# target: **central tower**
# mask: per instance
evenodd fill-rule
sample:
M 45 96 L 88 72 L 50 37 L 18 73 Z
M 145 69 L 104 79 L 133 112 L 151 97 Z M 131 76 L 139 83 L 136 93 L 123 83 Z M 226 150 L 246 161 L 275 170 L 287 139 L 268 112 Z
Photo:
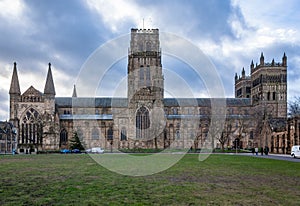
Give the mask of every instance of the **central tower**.
M 161 100 L 163 99 L 163 88 L 164 84 L 162 72 L 161 57 L 159 37 L 159 29 L 131 29 L 131 38 L 129 51 L 128 58 L 128 97 L 129 101 L 137 95 L 141 90 L 150 89 L 153 96 L 153 98 Z
M 152 127 L 154 122 L 152 118 L 153 114 L 157 114 L 157 111 L 163 111 L 164 85 L 164 80 L 162 72 L 161 55 L 159 37 L 159 29 L 131 29 L 131 38 L 128 59 L 128 104 L 130 116 L 130 125 L 133 125 L 130 129 L 130 136 L 134 137 L 138 140 L 142 140 L 154 138 L 153 135 L 153 129 Z

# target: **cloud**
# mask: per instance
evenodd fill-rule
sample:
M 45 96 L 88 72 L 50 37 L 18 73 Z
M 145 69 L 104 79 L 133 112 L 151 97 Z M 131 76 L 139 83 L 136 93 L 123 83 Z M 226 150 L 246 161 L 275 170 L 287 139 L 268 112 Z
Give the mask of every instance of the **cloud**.
M 159 28 L 160 30 L 176 34 L 190 41 L 201 49 L 207 55 L 217 68 L 226 91 L 226 96 L 233 96 L 234 72 L 240 73 L 243 66 L 249 73 L 249 66 L 252 59 L 257 62 L 261 51 L 265 53 L 266 61 L 271 61 L 274 57 L 276 61 L 280 61 L 284 51 L 288 57 L 289 96 L 296 94 L 299 89 L 297 83 L 300 78 L 298 74 L 300 38 L 299 32 L 300 24 L 299 2 L 295 0 L 286 1 L 281 0 L 261 2 L 257 0 L 249 1 L 233 0 L 217 1 L 219 0 L 204 1 L 190 0 L 192 1 L 154 0 L 137 1 L 133 0 L 123 1 L 119 0 L 111 1 L 82 0 L 64 1 L 56 0 L 52 1 L 42 0 L 37 1 L 23 0 L 1 0 L 0 5 L 0 47 L 1 83 L 0 88 L 1 96 L 1 111 L 5 113 L 8 101 L 7 97 L 12 71 L 13 62 L 17 60 L 21 90 L 25 91 L 30 84 L 43 91 L 46 75 L 48 62 L 52 62 L 54 80 L 58 96 L 70 96 L 77 76 L 81 67 L 95 49 L 109 40 L 129 32 L 131 27 L 143 28 L 143 18 L 145 28 Z M 176 72 L 185 66 L 176 61 L 168 62 L 163 59 L 164 67 Z M 115 83 L 111 80 L 113 75 L 117 76 L 117 69 L 112 72 L 112 76 L 107 78 L 105 89 L 105 94 L 109 93 L 109 88 L 114 88 Z M 198 84 L 199 82 L 193 80 L 193 74 L 183 72 L 185 79 L 190 78 L 189 83 Z M 200 95 L 206 94 L 206 91 L 201 89 L 193 92 Z

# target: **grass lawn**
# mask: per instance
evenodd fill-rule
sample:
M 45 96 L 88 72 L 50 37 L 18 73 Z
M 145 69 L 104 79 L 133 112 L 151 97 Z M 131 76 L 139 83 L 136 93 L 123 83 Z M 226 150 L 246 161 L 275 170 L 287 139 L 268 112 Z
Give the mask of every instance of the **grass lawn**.
M 243 156 L 213 154 L 203 162 L 199 162 L 197 154 L 188 154 L 174 166 L 163 172 L 149 176 L 141 177 L 133 177 L 116 174 L 100 166 L 87 155 L 75 155 L 54 154 L 50 155 L 32 155 L 0 156 L 0 205 L 300 205 L 300 163 Z

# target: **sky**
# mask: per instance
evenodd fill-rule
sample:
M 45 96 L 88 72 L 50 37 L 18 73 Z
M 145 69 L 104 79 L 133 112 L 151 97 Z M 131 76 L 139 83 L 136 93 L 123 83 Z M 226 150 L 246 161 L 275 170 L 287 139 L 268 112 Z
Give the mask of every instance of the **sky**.
M 275 62 L 281 62 L 284 51 L 288 58 L 288 99 L 299 96 L 300 82 L 299 66 L 300 62 L 300 5 L 298 0 L 268 0 L 264 1 L 256 0 L 212 0 L 208 1 L 198 0 L 125 0 L 104 1 L 100 0 L 38 0 L 0 0 L 0 120 L 8 120 L 9 104 L 9 97 L 8 93 L 12 74 L 13 62 L 17 62 L 18 74 L 22 93 L 26 91 L 31 85 L 43 93 L 49 61 L 52 65 L 52 70 L 57 97 L 70 97 L 79 75 L 91 56 L 103 45 L 130 33 L 130 28 L 158 28 L 160 31 L 176 35 L 196 45 L 211 62 L 214 66 L 223 85 L 226 97 L 234 97 L 234 73 L 240 74 L 243 67 L 248 75 L 251 61 L 258 62 L 262 51 L 266 62 L 271 62 L 274 57 Z M 166 96 L 172 96 L 172 90 L 184 96 L 186 87 L 182 87 L 173 78 L 181 77 L 189 86 L 196 97 L 210 97 L 211 93 L 205 87 L 205 82 L 195 78 L 194 73 L 187 63 L 171 56 L 165 55 L 162 46 L 164 74 L 167 89 Z M 127 59 L 123 57 L 112 65 L 106 77 L 101 84 L 99 96 L 126 95 L 126 79 Z M 86 92 L 77 86 L 78 96 L 86 96 Z

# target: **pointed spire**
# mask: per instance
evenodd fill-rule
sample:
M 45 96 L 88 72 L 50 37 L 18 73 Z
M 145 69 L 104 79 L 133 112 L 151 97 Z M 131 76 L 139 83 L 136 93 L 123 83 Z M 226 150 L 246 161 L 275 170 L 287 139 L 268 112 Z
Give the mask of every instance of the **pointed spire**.
M 275 61 L 273 57 L 271 65 L 274 66 L 275 65 Z
M 254 69 L 254 63 L 252 59 L 250 66 L 250 73 L 252 73 Z
M 283 66 L 287 66 L 287 57 L 285 53 L 285 51 L 282 59 L 282 64 Z
M 260 63 L 261 66 L 265 65 L 264 64 L 264 57 L 263 52 L 261 52 Z
M 17 68 L 17 64 L 18 63 L 14 62 L 13 74 L 12 75 L 11 83 L 10 87 L 9 94 L 15 94 L 19 95 L 21 94 L 20 89 L 19 81 L 18 79 Z
M 242 76 L 244 79 L 245 75 L 245 70 L 243 66 L 242 72 Z
M 238 76 L 236 72 L 235 74 L 235 81 L 239 80 L 238 79 Z
M 77 97 L 77 93 L 75 84 L 74 84 L 72 97 L 75 98 Z
M 57 94 L 55 92 L 55 90 L 53 80 L 51 68 L 51 63 L 48 64 L 49 66 L 47 75 L 46 82 L 44 90 L 44 94 L 53 95 Z

